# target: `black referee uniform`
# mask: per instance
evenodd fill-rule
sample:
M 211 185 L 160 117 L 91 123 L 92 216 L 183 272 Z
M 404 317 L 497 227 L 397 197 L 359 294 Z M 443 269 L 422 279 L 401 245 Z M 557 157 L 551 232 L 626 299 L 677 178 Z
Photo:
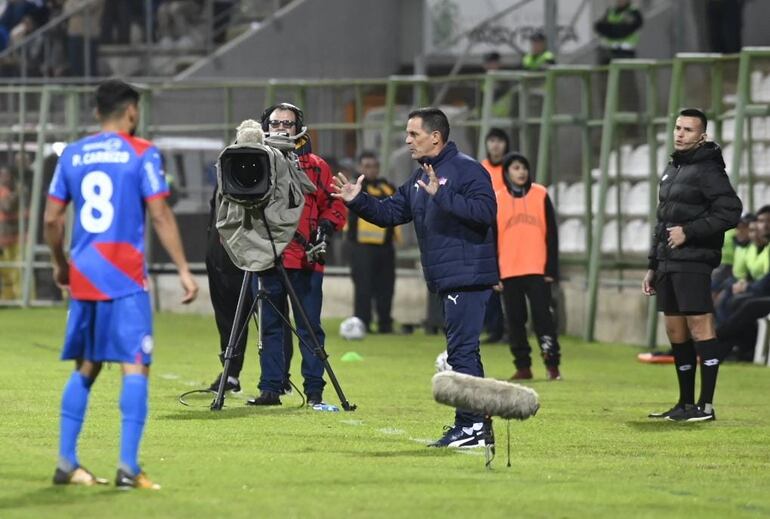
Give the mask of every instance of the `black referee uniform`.
M 657 297 L 657 307 L 669 320 L 673 317 L 706 316 L 714 312 L 711 290 L 711 276 L 713 269 L 719 266 L 725 231 L 736 226 L 741 216 L 742 205 L 727 176 L 721 150 L 714 142 L 705 142 L 685 151 L 675 151 L 660 180 L 656 225 L 649 256 L 649 275 L 654 274 L 652 283 Z M 712 404 L 719 365 L 730 349 L 716 338 L 697 338 L 694 334 L 689 320 L 687 324 L 688 337 L 681 343 L 672 341 L 680 393 L 679 403 L 671 410 L 663 413 L 653 413 L 649 417 L 691 421 L 715 419 Z M 686 241 L 674 247 L 669 242 L 669 228 L 681 227 Z M 695 371 L 700 357 L 701 392 L 696 406 L 694 400 Z

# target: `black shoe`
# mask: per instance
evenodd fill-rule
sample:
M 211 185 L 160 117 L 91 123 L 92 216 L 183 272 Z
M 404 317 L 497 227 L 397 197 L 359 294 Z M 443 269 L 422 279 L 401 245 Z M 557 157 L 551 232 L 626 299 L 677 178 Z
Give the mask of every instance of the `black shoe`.
M 225 391 L 237 392 L 241 392 L 241 387 L 239 381 L 236 377 L 228 376 L 228 379 L 225 384 Z M 209 387 L 208 389 L 213 392 L 217 392 L 219 388 L 220 380 L 221 382 L 222 373 L 220 373 L 215 380 Z
M 467 427 L 464 427 L 460 425 L 446 426 L 444 436 L 438 440 L 428 445 L 430 447 L 474 448 L 479 447 L 483 447 L 487 445 L 486 441 L 487 433 L 483 423 L 477 423 Z
M 322 394 L 323 393 L 311 393 L 307 395 L 307 405 L 311 407 L 323 403 Z
M 259 396 L 253 399 L 247 400 L 246 405 L 259 406 L 273 406 L 282 405 L 278 393 L 267 391 L 262 391 Z
M 673 413 L 667 417 L 667 420 L 681 422 L 695 422 L 714 421 L 716 418 L 713 409 L 709 414 L 697 406 L 687 404 L 679 412 Z
M 280 395 L 289 395 L 293 393 L 293 388 L 289 380 L 287 379 L 283 384 L 282 388 L 281 389 Z
M 107 479 L 97 477 L 89 471 L 83 467 L 78 467 L 70 472 L 67 472 L 59 468 L 56 469 L 53 479 L 53 483 L 57 485 L 79 485 L 86 486 L 105 485 L 109 483 Z
M 118 469 L 116 476 L 115 484 L 117 488 L 122 490 L 133 489 L 158 490 L 161 488 L 158 484 L 153 482 L 143 471 L 136 475 L 133 475 L 121 469 Z
M 678 413 L 682 411 L 684 407 L 684 405 L 680 403 L 676 403 L 671 409 L 663 412 L 653 412 L 647 415 L 650 418 L 668 418 L 671 414 Z

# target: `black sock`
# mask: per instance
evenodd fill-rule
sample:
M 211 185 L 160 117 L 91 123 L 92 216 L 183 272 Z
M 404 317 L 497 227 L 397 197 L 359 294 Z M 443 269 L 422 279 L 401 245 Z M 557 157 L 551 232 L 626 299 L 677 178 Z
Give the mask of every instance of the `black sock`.
M 679 399 L 679 404 L 689 404 L 694 405 L 695 380 L 696 372 L 697 359 L 695 347 L 691 339 L 683 343 L 672 343 L 673 352 L 679 387 L 680 394 Z
M 702 408 L 706 405 L 712 406 L 717 378 L 720 363 L 724 358 L 730 349 L 723 344 L 716 338 L 704 341 L 699 341 L 695 342 L 695 348 L 700 357 L 701 371 L 701 391 L 698 406 Z

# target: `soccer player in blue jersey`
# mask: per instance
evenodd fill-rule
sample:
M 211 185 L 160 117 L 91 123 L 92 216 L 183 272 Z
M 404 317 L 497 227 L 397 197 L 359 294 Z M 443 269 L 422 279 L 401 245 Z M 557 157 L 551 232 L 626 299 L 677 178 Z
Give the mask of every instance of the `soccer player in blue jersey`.
M 161 165 L 159 150 L 151 143 L 133 136 L 139 117 L 138 106 L 139 92 L 120 80 L 109 80 L 100 84 L 96 91 L 96 108 L 102 131 L 67 146 L 61 156 L 52 180 L 45 212 L 45 238 L 51 250 L 55 282 L 71 293 L 62 360 L 75 359 L 76 368 L 66 384 L 62 395 L 59 460 L 53 480 L 55 484 L 104 485 L 108 481 L 97 477 L 80 465 L 76 450 L 91 388 L 104 362 L 120 362 L 123 378 L 120 400 L 121 422 L 120 453 L 116 484 L 119 488 L 159 489 L 138 466 L 138 451 L 147 414 L 148 375 L 153 347 L 151 310 L 144 253 L 145 229 L 145 210 L 149 210 L 152 223 L 161 242 L 178 269 L 184 294 L 182 302 L 189 303 L 197 296 L 198 287 L 188 267 L 175 218 L 165 200 L 169 192 Z M 66 206 L 72 202 L 74 217 L 69 261 L 63 250 Z

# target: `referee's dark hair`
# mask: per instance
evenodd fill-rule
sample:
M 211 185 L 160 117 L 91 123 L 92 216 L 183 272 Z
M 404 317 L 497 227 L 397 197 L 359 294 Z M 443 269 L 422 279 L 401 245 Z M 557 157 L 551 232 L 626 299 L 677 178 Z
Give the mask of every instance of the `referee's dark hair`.
M 687 108 L 680 111 L 679 114 L 681 116 L 698 118 L 700 120 L 702 127 L 702 131 L 705 133 L 707 130 L 707 126 L 708 120 L 704 112 L 699 109 L 695 108 Z
M 121 80 L 115 79 L 111 79 L 103 82 L 98 85 L 95 96 L 96 104 L 98 115 L 101 119 L 108 119 L 114 116 L 121 115 L 129 104 L 138 104 L 140 96 L 139 92 L 129 84 Z
M 422 126 L 429 134 L 436 130 L 440 133 L 443 143 L 449 142 L 448 140 L 450 129 L 448 119 L 444 112 L 437 108 L 433 107 L 427 107 L 414 110 L 408 114 L 408 120 L 417 117 L 422 118 Z

